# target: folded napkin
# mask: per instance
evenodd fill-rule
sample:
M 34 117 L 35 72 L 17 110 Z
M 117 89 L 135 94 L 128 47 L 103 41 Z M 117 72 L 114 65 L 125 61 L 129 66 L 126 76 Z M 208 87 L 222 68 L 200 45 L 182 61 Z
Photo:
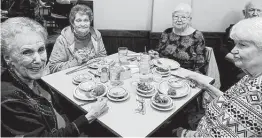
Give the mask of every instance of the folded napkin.
M 138 65 L 126 65 L 123 67 L 129 68 L 131 70 L 131 74 L 138 73 L 139 72 L 139 68 Z

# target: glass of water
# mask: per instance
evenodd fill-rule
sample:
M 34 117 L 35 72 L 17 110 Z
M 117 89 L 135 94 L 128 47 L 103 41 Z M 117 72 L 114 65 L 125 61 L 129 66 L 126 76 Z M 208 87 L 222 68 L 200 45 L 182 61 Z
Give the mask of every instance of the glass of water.
M 118 50 L 118 56 L 120 64 L 128 64 L 127 58 L 128 48 L 126 47 L 119 47 Z

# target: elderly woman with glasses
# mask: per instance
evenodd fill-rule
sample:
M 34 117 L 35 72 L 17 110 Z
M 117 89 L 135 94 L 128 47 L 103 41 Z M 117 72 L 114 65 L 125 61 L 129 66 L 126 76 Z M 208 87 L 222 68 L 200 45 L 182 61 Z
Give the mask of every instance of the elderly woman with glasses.
M 69 19 L 71 25 L 63 29 L 60 36 L 57 39 L 50 57 L 50 70 L 52 73 L 83 64 L 84 63 L 91 59 L 98 57 L 107 56 L 106 50 L 103 43 L 102 37 L 99 31 L 90 26 L 93 19 L 93 12 L 88 6 L 84 5 L 77 5 L 72 8 L 70 12 Z
M 203 65 L 205 65 L 206 59 L 204 55 L 205 45 L 203 34 L 199 31 L 193 28 L 190 23 L 192 18 L 191 15 L 192 10 L 190 6 L 188 4 L 180 3 L 175 9 L 172 15 L 173 23 L 173 27 L 167 29 L 162 33 L 161 38 L 159 44 L 156 48 L 155 51 L 148 51 L 150 52 L 154 55 L 159 55 L 161 57 L 169 58 L 179 62 L 180 63 L 182 67 L 195 71 L 199 71 L 203 73 L 206 73 L 202 69 Z
M 206 82 L 201 81 L 197 75 L 193 75 L 188 77 L 194 80 L 199 84 L 199 87 L 201 87 L 210 93 L 215 98 L 208 106 L 205 112 L 205 116 L 201 120 L 195 132 L 179 128 L 175 130 L 177 136 L 192 137 L 262 137 L 262 38 L 262 18 L 257 18 L 246 19 L 241 21 L 234 25 L 231 31 L 230 36 L 235 42 L 235 46 L 232 50 L 234 64 L 239 68 L 241 68 L 247 75 L 245 76 L 237 83 L 230 88 L 224 93 L 214 87 Z
M 37 137 L 57 137 L 59 136 L 64 137 L 68 136 L 73 137 L 79 136 L 82 132 L 86 132 L 90 126 L 92 121 L 108 109 L 106 99 L 100 99 L 92 106 L 87 114 L 79 117 L 71 123 L 62 111 L 63 107 L 59 105 L 58 99 L 55 94 L 40 78 L 45 74 L 46 66 L 47 56 L 45 46 L 47 38 L 47 32 L 40 24 L 28 18 L 20 17 L 11 18 L 2 23 L 1 28 L 1 53 L 7 68 L 1 75 L 1 136 L 6 137 L 24 136 Z

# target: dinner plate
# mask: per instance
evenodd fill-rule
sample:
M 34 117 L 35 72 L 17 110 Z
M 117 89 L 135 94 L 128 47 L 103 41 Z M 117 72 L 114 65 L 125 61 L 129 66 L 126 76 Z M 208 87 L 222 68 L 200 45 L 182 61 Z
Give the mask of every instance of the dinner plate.
M 89 80 L 92 80 L 92 78 L 89 74 L 85 73 L 83 74 L 79 74 L 73 77 L 73 81 L 72 82 L 77 85 L 81 83 L 82 82 Z
M 137 95 L 148 98 L 153 97 L 151 96 L 155 95 L 156 91 L 154 87 L 154 90 L 148 93 L 141 93 L 140 91 L 136 91 Z
M 110 89 L 108 93 L 110 97 L 114 98 L 118 98 L 123 97 L 127 95 L 127 91 L 122 87 L 114 87 Z
M 172 69 L 176 69 L 180 67 L 180 64 L 178 62 L 171 59 L 165 58 L 161 58 L 157 59 L 153 59 L 152 61 L 155 66 L 160 67 L 164 65 L 165 66 L 169 66 L 170 68 L 170 69 L 174 70 Z
M 170 107 L 166 108 L 162 108 L 157 106 L 152 103 L 152 102 L 151 100 L 150 105 L 155 109 L 161 111 L 169 111 L 175 108 L 173 101 L 171 106 L 170 104 Z
M 167 99 L 167 103 L 162 104 L 158 103 L 157 103 L 155 99 L 156 95 L 155 95 L 151 98 L 151 102 L 157 107 L 163 108 L 167 108 L 171 106 L 173 102 L 171 98 L 167 95 L 161 94 L 158 95 L 162 98 L 163 98 Z
M 176 88 L 176 95 L 169 95 L 171 98 L 181 98 L 186 96 L 190 93 L 191 89 L 188 83 L 184 82 L 183 86 L 179 88 Z M 160 93 L 168 95 L 168 89 L 170 88 L 170 87 L 167 80 L 160 82 L 158 86 L 158 90 Z
M 130 95 L 128 91 L 127 94 L 123 97 L 125 98 L 115 98 L 110 96 L 108 92 L 107 95 L 108 99 L 115 102 L 119 102 L 124 101 L 128 99 Z
M 98 85 L 102 85 L 103 88 L 104 86 L 104 91 L 105 89 L 104 93 L 99 96 L 95 96 L 91 95 L 91 92 L 82 93 L 81 91 L 82 90 L 78 88 L 80 87 L 76 87 L 73 94 L 75 98 L 80 99 L 78 100 L 91 101 L 95 100 L 99 97 L 102 97 L 106 95 L 107 91 L 107 89 L 105 85 L 99 83 Z
M 170 72 L 169 72 L 166 74 L 159 74 L 156 70 L 156 68 L 153 68 L 152 71 L 162 76 L 162 77 L 166 77 L 170 76 Z
M 156 67 L 155 70 L 155 72 L 162 75 L 169 74 L 170 72 L 170 71 L 167 67 L 166 69 L 167 71 L 166 72 L 162 72 L 157 69 L 159 68 L 163 68 L 161 67 Z
M 150 87 L 151 89 L 147 91 L 145 90 L 140 89 L 138 86 L 139 83 L 137 83 L 136 86 L 136 90 L 140 92 L 141 93 L 145 94 L 150 93 L 153 91 L 154 91 L 154 85 L 153 85 L 149 83 L 144 85 L 149 85 L 149 89 Z M 141 82 L 140 83 L 141 85 Z
M 98 69 L 101 65 L 109 65 L 115 62 L 113 61 L 115 60 L 104 58 L 106 57 L 100 57 L 92 59 L 89 61 L 87 62 L 93 62 L 87 66 L 94 69 Z

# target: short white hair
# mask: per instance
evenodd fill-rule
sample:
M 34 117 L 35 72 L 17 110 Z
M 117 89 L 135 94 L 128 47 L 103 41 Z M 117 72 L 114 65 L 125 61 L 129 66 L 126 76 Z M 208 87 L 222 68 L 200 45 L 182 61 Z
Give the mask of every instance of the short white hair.
M 251 7 L 249 6 L 256 5 L 260 5 L 262 9 L 262 4 L 261 0 L 251 0 L 246 3 L 244 8 L 246 8 L 243 10 L 247 10 Z
M 192 10 L 191 6 L 188 4 L 185 3 L 181 3 L 177 5 L 174 10 L 173 13 L 174 15 L 175 12 L 182 11 L 188 13 L 191 17 Z
M 28 31 L 29 32 L 35 32 L 39 34 L 43 38 L 45 43 L 46 43 L 47 37 L 47 32 L 45 28 L 42 25 L 35 21 L 26 17 L 13 17 L 15 18 L 10 18 L 1 24 L 1 54 L 4 55 L 9 54 L 10 51 L 13 45 L 12 45 L 16 36 L 19 34 L 23 34 L 22 33 L 26 35 Z
M 239 40 L 253 42 L 254 44 L 260 48 L 262 48 L 262 17 L 253 17 L 255 18 L 250 18 L 239 21 L 238 23 L 234 25 L 232 29 L 230 34 L 230 38 L 232 38 L 234 40 L 241 41 Z

